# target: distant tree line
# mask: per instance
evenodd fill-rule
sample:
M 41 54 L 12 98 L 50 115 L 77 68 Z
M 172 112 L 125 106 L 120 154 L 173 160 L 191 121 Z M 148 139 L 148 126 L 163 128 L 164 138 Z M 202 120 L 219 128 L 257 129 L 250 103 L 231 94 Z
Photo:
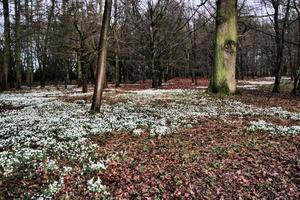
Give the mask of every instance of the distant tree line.
M 190 77 L 194 84 L 197 84 L 197 77 L 214 77 L 212 81 L 217 81 L 217 76 L 213 76 L 213 72 L 222 61 L 218 64 L 216 59 L 222 59 L 226 53 L 234 52 L 236 67 L 230 73 L 238 79 L 249 77 L 274 76 L 276 79 L 273 91 L 278 93 L 281 76 L 289 76 L 295 81 L 294 94 L 300 89 L 299 77 L 300 71 L 299 0 L 261 0 L 254 4 L 253 1 L 220 0 L 216 1 L 176 0 L 113 0 L 111 4 L 111 17 L 107 32 L 107 59 L 104 84 L 111 82 L 118 86 L 122 83 L 133 83 L 152 79 L 152 87 L 157 88 L 164 82 L 174 77 Z M 86 92 L 88 83 L 95 83 L 101 48 L 100 35 L 104 12 L 104 0 L 23 0 L 2 0 L 2 10 L 1 15 L 3 20 L 0 50 L 0 77 L 1 89 L 19 88 L 23 85 L 31 86 L 38 82 L 42 88 L 48 83 L 59 83 L 64 82 L 66 87 L 70 83 L 77 83 Z M 231 10 L 236 17 L 236 39 L 227 39 L 225 51 L 218 57 L 215 51 L 218 45 L 216 41 L 216 31 L 230 16 Z M 221 37 L 232 37 L 228 34 Z

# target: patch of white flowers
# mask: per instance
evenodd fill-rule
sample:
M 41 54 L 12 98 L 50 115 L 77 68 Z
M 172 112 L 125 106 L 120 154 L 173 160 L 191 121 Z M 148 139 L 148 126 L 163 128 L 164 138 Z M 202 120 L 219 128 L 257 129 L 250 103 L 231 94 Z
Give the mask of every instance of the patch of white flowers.
M 0 169 L 1 171 L 4 176 L 8 176 L 12 175 L 15 169 L 16 168 L 23 164 L 27 165 L 31 164 L 33 168 L 38 166 L 38 162 L 42 161 L 45 157 L 45 152 L 46 151 L 27 148 L 22 148 L 17 151 L 10 152 L 12 151 L 4 151 L 0 152 Z
M 123 93 L 110 93 L 123 101 L 110 105 L 102 105 L 100 114 L 89 114 L 89 106 L 80 100 L 74 103 L 68 103 L 60 101 L 55 97 L 67 95 L 76 96 L 73 91 L 51 91 L 35 92 L 20 94 L 0 94 L 0 106 L 11 105 L 20 109 L 10 110 L 0 113 L 0 172 L 5 176 L 11 176 L 24 164 L 29 164 L 33 169 L 47 160 L 45 168 L 56 170 L 56 161 L 48 158 L 64 159 L 82 163 L 84 168 L 94 171 L 106 169 L 106 161 L 91 162 L 99 159 L 95 152 L 99 146 L 91 140 L 91 136 L 99 134 L 108 134 L 119 132 L 131 133 L 138 136 L 147 131 L 153 136 L 160 136 L 173 133 L 182 128 L 190 128 L 197 124 L 200 117 L 204 116 L 208 117 L 245 116 L 273 116 L 300 121 L 300 114 L 286 111 L 281 108 L 257 108 L 232 100 L 222 100 L 214 98 L 198 90 L 146 90 Z M 98 180 L 89 182 L 89 189 L 94 190 L 103 188 Z M 49 186 L 49 194 L 55 191 L 62 183 L 58 181 Z
M 69 174 L 72 170 L 72 168 L 70 167 L 63 167 L 63 168 L 58 181 L 54 181 L 50 184 L 47 187 L 43 192 L 42 194 L 37 194 L 32 197 L 32 199 L 52 199 L 52 197 L 64 187 L 64 180 L 65 176 Z
M 44 192 L 44 194 L 46 198 L 50 198 L 58 192 L 61 188 L 62 184 L 57 181 L 54 181 L 54 182 L 48 185 L 48 187 Z
M 139 128 L 138 129 L 134 129 L 132 133 L 134 134 L 132 135 L 139 136 L 144 132 L 143 129 Z
M 57 162 L 55 160 L 49 159 L 45 162 L 47 163 L 40 164 L 42 165 L 40 166 L 50 171 L 54 171 L 58 169 Z
M 150 130 L 150 135 L 154 136 L 158 135 L 162 135 L 160 136 L 172 133 L 171 129 L 169 127 L 162 125 L 158 125 L 160 126 L 156 126 Z
M 251 132 L 260 131 L 261 131 L 273 134 L 288 135 L 295 135 L 300 134 L 300 126 L 291 126 L 289 127 L 285 126 L 277 125 L 270 123 L 268 123 L 262 120 L 258 120 L 260 121 L 255 121 L 250 123 L 249 127 L 247 127 L 247 130 Z
M 96 193 L 100 193 L 106 196 L 109 195 L 108 189 L 107 186 L 103 185 L 101 179 L 99 177 L 94 181 L 95 178 L 94 177 L 87 182 L 87 187 L 89 191 Z
M 84 170 L 88 172 L 95 171 L 103 171 L 107 169 L 107 166 L 106 161 L 102 160 L 96 162 L 90 161 L 86 166 L 85 164 Z

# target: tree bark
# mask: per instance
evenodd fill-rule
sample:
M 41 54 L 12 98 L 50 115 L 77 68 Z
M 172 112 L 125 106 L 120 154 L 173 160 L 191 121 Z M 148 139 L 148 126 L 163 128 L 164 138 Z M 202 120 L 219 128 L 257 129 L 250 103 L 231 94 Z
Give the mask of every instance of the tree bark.
M 15 5 L 15 54 L 16 72 L 16 85 L 17 89 L 20 89 L 21 87 L 22 82 L 21 69 L 21 49 L 20 32 L 20 2 L 19 0 L 15 0 L 14 3 L 15 3 L 14 7 Z
M 115 0 L 114 3 L 114 9 L 115 17 L 114 15 L 115 20 L 114 29 L 115 46 L 115 86 L 118 87 L 120 86 L 120 73 L 119 56 L 120 52 L 119 35 L 118 17 L 118 0 Z
M 64 74 L 65 72 L 64 83 L 65 89 L 67 89 L 69 81 L 70 81 L 69 70 L 69 65 L 68 61 L 64 61 L 63 66 L 64 64 Z
M 54 17 L 54 12 L 56 0 L 51 0 L 51 4 L 50 13 L 49 11 L 47 26 L 46 33 L 42 50 L 42 60 L 40 71 L 40 84 L 43 89 L 45 86 L 45 81 L 46 83 L 45 76 L 45 70 L 48 64 L 48 57 L 47 53 L 49 38 L 50 29 L 52 24 L 52 21 Z
M 9 10 L 9 2 L 8 0 L 4 0 L 2 1 L 3 5 L 4 23 L 4 48 L 3 67 L 3 71 L 2 82 L 1 86 L 3 90 L 7 90 L 8 88 L 8 73 L 11 66 L 10 67 L 11 57 L 11 45 L 10 29 Z
M 86 65 L 85 65 L 82 57 L 80 57 L 80 59 L 79 63 L 81 67 L 82 84 L 82 93 L 86 93 L 88 92 L 87 79 L 87 69 Z
M 104 14 L 102 23 L 101 32 L 99 43 L 98 63 L 97 68 L 96 76 L 96 80 L 93 97 L 92 105 L 91 110 L 92 110 L 96 112 L 100 112 L 101 103 L 104 84 L 106 73 L 106 69 L 107 49 L 107 34 L 110 22 L 111 13 L 112 1 L 113 0 L 105 0 Z
M 297 55 L 297 60 L 294 72 L 293 71 L 294 77 L 294 85 L 292 93 L 295 95 L 297 95 L 298 91 L 297 92 L 298 88 L 298 87 L 300 84 L 300 81 L 299 81 L 300 77 L 300 0 L 298 2 L 297 8 L 298 18 L 298 38 Z M 298 86 L 298 81 L 299 83 L 299 84 Z
M 152 77 L 152 88 L 158 88 L 158 72 L 157 68 L 155 64 L 156 64 L 157 55 L 156 54 L 156 45 L 157 29 L 154 17 L 154 13 L 153 2 L 148 1 L 148 5 L 150 22 L 149 30 L 150 36 L 149 46 L 150 48 L 150 65 Z
M 31 18 L 29 12 L 29 0 L 25 0 L 25 15 L 27 31 L 26 32 L 26 45 L 27 43 L 26 52 L 26 85 L 30 87 L 32 86 L 33 80 L 33 75 L 32 58 L 32 50 L 31 43 L 30 38 L 31 40 L 30 33 L 28 30 L 31 22 Z
M 217 9 L 216 28 L 215 47 L 215 51 L 214 66 L 213 75 L 211 83 L 210 90 L 215 93 L 219 93 L 227 95 L 230 94 L 235 93 L 236 89 L 236 81 L 235 76 L 236 66 L 237 32 L 237 0 L 217 0 Z
M 82 91 L 83 93 L 87 93 L 88 88 L 87 85 L 87 67 L 83 59 L 83 55 L 85 44 L 85 42 L 83 34 L 78 25 L 76 19 L 74 22 L 74 26 L 79 36 L 79 48 L 77 51 L 77 70 L 78 86 L 82 85 Z M 91 74 L 92 78 L 94 76 L 93 71 L 94 70 L 91 70 Z
M 274 28 L 275 32 L 276 52 L 276 59 L 274 72 L 275 80 L 272 92 L 274 93 L 278 93 L 281 79 L 283 55 L 284 48 L 285 34 L 288 19 L 289 15 L 290 5 L 290 0 L 288 0 L 286 11 L 284 16 L 283 23 L 282 27 L 280 29 L 280 22 L 279 15 L 280 17 L 279 9 L 280 1 L 278 0 L 272 0 L 272 4 L 274 9 Z
M 82 85 L 82 72 L 81 59 L 78 52 L 77 53 L 77 83 L 78 87 L 81 87 Z

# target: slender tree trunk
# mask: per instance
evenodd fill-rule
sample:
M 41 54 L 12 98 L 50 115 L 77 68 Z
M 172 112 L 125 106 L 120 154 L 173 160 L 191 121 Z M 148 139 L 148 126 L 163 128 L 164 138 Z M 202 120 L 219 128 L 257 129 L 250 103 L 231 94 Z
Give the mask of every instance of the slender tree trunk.
M 193 22 L 193 29 L 192 46 L 192 74 L 194 82 L 194 85 L 197 85 L 197 75 L 196 71 L 198 68 L 196 62 L 197 64 L 196 59 L 197 58 L 196 51 L 197 45 L 196 28 L 196 20 L 194 17 Z
M 298 81 L 300 85 L 300 83 L 299 78 L 300 80 L 300 0 L 298 2 L 297 10 L 298 14 L 298 38 L 297 55 L 297 60 L 294 72 L 293 71 L 294 77 L 294 84 L 293 91 L 292 91 L 295 96 L 297 94 L 298 86 Z
M 87 73 L 87 69 L 86 64 L 85 66 L 82 56 L 80 59 L 81 73 L 82 79 L 81 83 L 82 81 L 82 91 L 83 93 L 87 93 L 88 92 Z
M 21 49 L 20 32 L 20 2 L 19 0 L 15 0 L 15 21 L 15 54 L 16 72 L 16 85 L 17 89 L 20 89 L 21 87 L 22 82 L 21 69 Z
M 115 50 L 115 86 L 118 87 L 120 86 L 120 73 L 119 56 L 120 52 L 119 35 L 118 17 L 118 0 L 115 0 L 114 3 L 115 22 L 114 27 L 114 31 L 115 45 L 116 43 Z
M 235 76 L 236 60 L 237 38 L 237 0 L 217 0 L 217 9 L 216 28 L 215 49 L 214 68 L 213 75 L 210 88 L 212 92 L 216 93 L 227 94 L 235 93 L 236 89 L 236 81 Z
M 111 13 L 112 1 L 113 0 L 105 0 L 105 4 L 104 11 L 103 20 L 101 29 L 101 33 L 99 43 L 99 47 L 98 62 L 96 76 L 96 82 L 94 90 L 92 105 L 91 109 L 96 112 L 100 112 L 101 103 L 104 84 L 106 73 L 106 69 L 107 49 L 107 34 L 110 22 Z
M 27 43 L 26 52 L 26 85 L 30 87 L 32 86 L 33 77 L 32 60 L 31 56 L 32 50 L 31 48 L 30 33 L 28 30 L 29 30 L 30 22 L 29 5 L 29 0 L 25 0 L 25 15 L 27 31 L 26 32 L 27 36 L 26 37 L 26 45 Z
M 3 90 L 7 90 L 8 88 L 8 73 L 10 68 L 11 68 L 10 64 L 11 60 L 11 46 L 10 29 L 9 10 L 9 2 L 8 0 L 4 0 L 2 1 L 3 5 L 4 23 L 4 48 L 3 67 L 3 72 L 2 83 L 1 85 Z
M 273 92 L 279 92 L 279 88 L 281 76 L 281 67 L 282 59 L 281 52 L 283 52 L 281 44 L 281 40 L 279 22 L 279 1 L 278 1 L 273 4 L 274 10 L 274 27 L 275 31 L 276 53 L 276 58 L 275 67 L 274 71 L 275 81 L 273 89 Z
M 87 85 L 87 67 L 85 64 L 83 60 L 83 53 L 85 45 L 85 43 L 84 39 L 83 34 L 78 26 L 77 22 L 75 20 L 74 25 L 78 33 L 80 42 L 80 46 L 78 51 L 77 52 L 77 69 L 78 85 L 82 85 L 82 91 L 83 93 L 87 93 L 88 88 Z M 94 77 L 93 69 L 91 69 L 91 76 Z
M 280 31 L 279 7 L 280 3 L 280 1 L 278 0 L 273 0 L 272 3 L 274 10 L 274 28 L 275 32 L 276 52 L 276 59 L 275 68 L 274 72 L 275 80 L 272 92 L 277 93 L 279 92 L 280 80 L 281 82 L 282 66 L 283 57 L 284 45 L 285 33 L 289 16 L 290 4 L 290 0 L 288 0 L 286 9 L 283 21 L 283 24 Z
M 155 62 L 157 58 L 156 53 L 156 41 L 157 33 L 156 26 L 155 22 L 154 10 L 152 3 L 149 1 L 148 0 L 148 4 L 150 23 L 149 31 L 150 35 L 150 44 L 149 42 L 150 48 L 150 65 L 152 77 L 152 88 L 157 88 L 158 86 L 158 71 L 155 64 L 157 63 Z
M 189 68 L 189 73 L 191 77 L 192 84 L 194 84 L 194 69 L 192 67 L 191 54 L 190 56 L 191 49 L 188 48 L 186 51 L 187 60 L 188 70 Z
M 102 25 L 103 15 L 103 11 L 102 6 L 103 0 L 98 0 L 99 8 L 99 14 L 100 18 L 99 19 Z
M 162 86 L 163 76 L 163 74 L 162 61 L 160 57 L 157 59 L 157 67 L 158 77 L 157 84 L 158 86 Z
M 69 75 L 69 63 L 70 62 L 66 61 L 64 63 L 64 73 L 65 71 L 64 83 L 65 89 L 67 89 L 70 78 Z
M 79 55 L 79 53 L 77 53 L 77 83 L 78 87 L 81 87 L 82 85 L 82 72 L 81 59 Z
M 48 60 L 47 49 L 48 51 L 49 34 L 50 30 L 53 18 L 54 18 L 54 12 L 56 0 L 51 0 L 51 4 L 50 13 L 49 11 L 47 26 L 46 33 L 42 50 L 42 63 L 40 71 L 41 75 L 41 77 L 40 84 L 43 89 L 45 86 L 45 70 L 48 64 Z
M 120 87 L 120 72 L 119 57 L 119 51 L 117 48 L 116 52 L 117 51 L 115 55 L 115 85 L 116 87 Z

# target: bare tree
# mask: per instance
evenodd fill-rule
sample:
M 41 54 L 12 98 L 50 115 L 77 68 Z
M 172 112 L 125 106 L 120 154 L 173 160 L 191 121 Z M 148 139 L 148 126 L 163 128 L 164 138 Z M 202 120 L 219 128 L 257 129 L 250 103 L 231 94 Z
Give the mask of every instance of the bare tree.
M 15 51 L 16 75 L 16 86 L 19 90 L 21 87 L 22 82 L 21 65 L 21 40 L 20 35 L 21 37 L 20 20 L 20 2 L 19 0 L 15 0 L 15 21 Z
M 114 3 L 114 22 L 113 33 L 114 31 L 115 49 L 115 86 L 118 87 L 120 86 L 120 61 L 119 56 L 120 58 L 120 52 L 119 33 L 119 25 L 118 21 L 119 17 L 118 14 L 119 12 L 118 3 L 119 5 L 118 0 L 115 0 Z
M 100 112 L 101 103 L 103 90 L 104 89 L 104 85 L 106 73 L 106 69 L 107 49 L 107 34 L 110 22 L 111 15 L 112 1 L 113 0 L 105 0 L 105 4 L 103 18 L 101 32 L 99 43 L 98 63 L 97 68 L 96 76 L 96 80 L 93 97 L 91 110 L 95 111 L 96 112 Z
M 298 5 L 296 1 L 297 0 L 294 0 L 294 5 L 296 9 L 298 17 L 298 37 L 297 54 L 297 59 L 296 66 L 293 73 L 294 82 L 293 89 L 292 91 L 294 95 L 297 95 L 297 91 L 300 90 L 300 80 L 299 82 L 300 76 L 300 0 L 298 1 Z
M 279 89 L 282 71 L 283 54 L 285 45 L 285 34 L 288 24 L 289 15 L 290 11 L 290 0 L 287 0 L 286 4 L 285 6 L 281 4 L 283 2 L 280 0 L 271 0 L 270 2 L 274 11 L 273 18 L 273 24 L 275 33 L 276 53 L 276 60 L 274 68 L 275 83 L 272 91 L 276 93 L 279 92 Z M 283 14 L 279 12 L 285 8 L 285 13 Z M 283 15 L 282 19 L 280 16 L 282 16 Z
M 32 55 L 32 44 L 30 27 L 32 22 L 32 15 L 30 14 L 29 7 L 29 0 L 25 0 L 25 20 L 26 20 L 25 24 L 26 30 L 25 29 L 26 37 L 26 82 L 27 86 L 31 86 L 33 83 L 33 74 Z M 32 7 L 32 2 L 31 5 Z
M 9 9 L 9 2 L 8 0 L 4 0 L 2 1 L 3 5 L 4 21 L 4 50 L 3 69 L 3 74 L 1 78 L 2 81 L 1 88 L 4 90 L 8 89 L 8 77 L 9 71 L 11 67 L 11 43 L 10 28 Z

